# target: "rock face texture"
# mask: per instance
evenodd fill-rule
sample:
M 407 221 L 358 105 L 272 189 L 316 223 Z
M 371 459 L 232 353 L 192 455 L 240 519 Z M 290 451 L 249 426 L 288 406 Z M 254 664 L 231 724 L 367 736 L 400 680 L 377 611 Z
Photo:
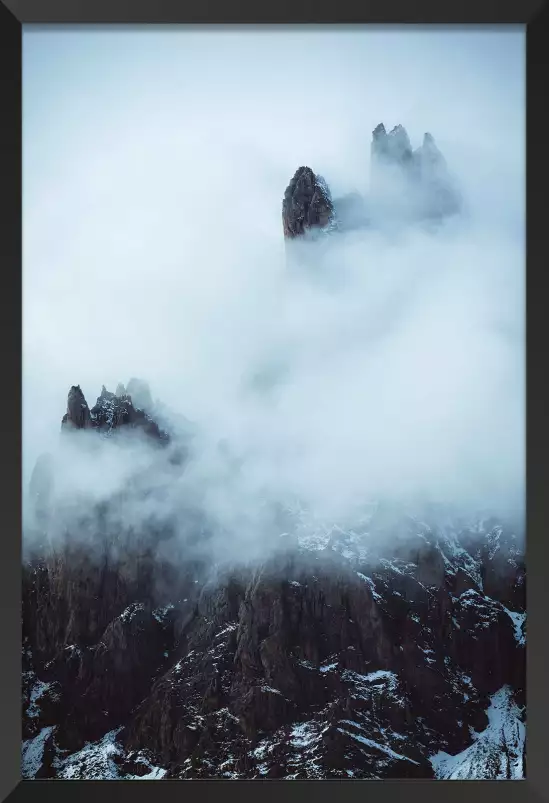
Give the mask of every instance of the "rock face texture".
M 333 205 L 329 189 L 324 180 L 318 176 L 308 167 L 300 167 L 293 176 L 285 192 L 282 207 L 282 213 L 284 236 L 289 239 L 301 236 L 329 226 L 333 219 Z
M 434 512 L 417 517 L 374 508 L 353 527 L 321 525 L 305 511 L 285 511 L 284 534 L 276 535 L 260 561 L 216 564 L 206 549 L 197 554 L 177 529 L 152 521 L 122 523 L 113 516 L 121 500 L 120 493 L 74 519 L 75 532 L 66 532 L 26 559 L 23 569 L 23 772 L 26 777 L 59 778 L 437 778 L 523 777 L 524 757 L 525 651 L 525 574 L 521 532 L 509 522 L 443 520 Z M 87 417 L 68 410 L 72 420 L 91 421 L 89 437 L 102 435 L 104 426 L 129 426 L 130 400 L 104 391 Z M 187 529 L 207 545 L 209 530 L 193 520 Z M 138 484 L 123 491 L 124 499 L 143 494 Z M 85 400 L 72 388 L 70 397 L 84 410 Z M 84 527 L 88 538 L 74 538 Z

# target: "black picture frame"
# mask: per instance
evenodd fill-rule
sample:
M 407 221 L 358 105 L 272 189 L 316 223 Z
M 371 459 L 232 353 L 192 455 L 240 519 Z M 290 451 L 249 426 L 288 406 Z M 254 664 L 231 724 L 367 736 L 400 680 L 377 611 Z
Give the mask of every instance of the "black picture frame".
M 549 784 L 545 781 L 549 685 L 549 655 L 546 618 L 549 585 L 545 578 L 548 554 L 549 440 L 547 436 L 548 402 L 545 382 L 547 301 L 541 286 L 548 265 L 549 213 L 548 194 L 549 135 L 543 120 L 548 89 L 546 59 L 549 12 L 541 0 L 460 0 L 451 4 L 432 0 L 355 3 L 351 0 L 303 2 L 261 4 L 245 0 L 231 6 L 221 0 L 188 0 L 184 5 L 174 0 L 96 0 L 92 3 L 75 0 L 3 0 L 0 4 L 0 95 L 3 112 L 0 128 L 1 267 L 2 387 L 0 394 L 1 451 L 4 477 L 1 484 L 2 544 L 0 555 L 0 630 L 2 649 L 0 661 L 0 800 L 25 801 L 54 799 L 59 803 L 64 800 L 131 799 L 132 803 L 151 796 L 161 800 L 185 798 L 268 798 L 358 800 L 372 792 L 377 800 L 392 803 L 400 798 L 445 801 L 493 799 L 501 803 L 539 799 L 549 801 Z M 166 781 L 153 787 L 129 781 L 20 781 L 21 712 L 20 703 L 21 663 L 20 567 L 21 529 L 21 344 L 22 196 L 21 157 L 22 24 L 158 23 L 223 24 L 396 24 L 481 25 L 510 24 L 526 26 L 527 36 L 527 570 L 528 581 L 527 700 L 527 778 L 523 781 L 299 781 L 281 786 L 281 781 Z

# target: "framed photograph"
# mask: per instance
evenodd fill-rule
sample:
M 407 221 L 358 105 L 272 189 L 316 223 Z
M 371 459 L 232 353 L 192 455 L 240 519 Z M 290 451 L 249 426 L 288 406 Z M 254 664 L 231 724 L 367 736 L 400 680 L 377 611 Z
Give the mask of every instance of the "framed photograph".
M 481 4 L 434 18 L 420 7 L 414 20 L 385 9 L 357 18 L 349 8 L 305 18 L 300 10 L 237 11 L 146 9 L 40 7 L 5 3 L 1 67 L 8 126 L 3 130 L 5 259 L 12 288 L 6 295 L 7 389 L 9 448 L 4 571 L 5 677 L 5 795 L 145 795 L 140 780 L 158 781 L 154 795 L 308 795 L 364 795 L 374 783 L 376 795 L 462 796 L 520 797 L 543 793 L 545 699 L 542 483 L 544 396 L 528 357 L 542 340 L 541 248 L 546 227 L 535 189 L 544 194 L 541 48 L 545 10 L 508 7 L 493 21 Z

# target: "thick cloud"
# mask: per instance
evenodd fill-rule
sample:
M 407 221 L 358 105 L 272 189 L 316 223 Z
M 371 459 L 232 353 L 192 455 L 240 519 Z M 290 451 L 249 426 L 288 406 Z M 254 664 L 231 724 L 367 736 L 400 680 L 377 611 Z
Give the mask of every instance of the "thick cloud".
M 259 31 L 43 32 L 30 28 L 24 36 L 24 469 L 27 482 L 39 453 L 58 450 L 59 425 L 70 385 L 80 384 L 91 407 L 104 383 L 111 390 L 134 375 L 149 379 L 154 397 L 199 425 L 201 449 L 187 473 L 157 498 L 159 508 L 177 507 L 183 487 L 226 527 L 254 538 L 268 524 L 265 503 L 297 498 L 326 515 L 342 515 L 363 498 L 416 496 L 492 508 L 521 505 L 524 479 L 524 230 L 523 33 L 517 32 L 383 31 Z M 315 270 L 298 271 L 287 264 L 281 224 L 281 202 L 285 187 L 298 165 L 308 164 L 326 178 L 334 194 L 368 191 L 371 132 L 378 123 L 405 125 L 415 148 L 430 130 L 463 189 L 467 213 L 434 233 L 417 228 L 348 232 L 311 245 L 308 259 Z M 144 452 L 136 445 L 94 458 L 73 454 L 59 484 L 70 497 L 74 484 L 94 487 L 95 497 L 121 486 Z M 232 463 L 216 447 L 223 438 Z

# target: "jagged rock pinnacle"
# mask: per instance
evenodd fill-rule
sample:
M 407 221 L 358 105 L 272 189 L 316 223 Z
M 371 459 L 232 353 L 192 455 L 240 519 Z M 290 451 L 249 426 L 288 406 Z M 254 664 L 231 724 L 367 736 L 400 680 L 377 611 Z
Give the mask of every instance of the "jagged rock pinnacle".
M 376 127 L 373 132 L 373 135 L 374 139 L 378 139 L 386 135 L 386 131 L 385 127 L 383 123 L 379 123 Z
M 373 131 L 372 145 L 371 148 L 373 160 L 380 159 L 384 161 L 404 165 L 409 163 L 412 158 L 412 150 L 409 138 L 405 128 L 401 125 L 396 125 L 388 134 L 384 126 L 381 122 Z
M 143 409 L 134 405 L 129 394 L 130 386 L 141 392 L 142 400 L 147 401 L 147 392 L 150 399 L 150 392 L 146 383 L 133 380 L 128 384 L 128 393 L 121 382 L 117 387 L 116 393 L 109 392 L 104 385 L 94 407 L 90 410 L 84 396 L 80 386 L 72 386 L 68 394 L 67 411 L 62 420 L 62 429 L 92 429 L 107 434 L 114 430 L 124 426 L 141 429 L 144 433 L 162 442 L 167 442 L 169 438 Z
M 461 196 L 432 135 L 428 132 L 424 133 L 422 145 L 414 151 L 404 125 L 398 124 L 388 131 L 381 121 L 372 131 L 370 191 L 366 196 L 353 192 L 333 200 L 328 184 L 308 166 L 299 167 L 286 189 L 282 205 L 283 230 L 286 240 L 300 238 L 316 232 L 336 229 L 340 231 L 384 224 L 423 222 L 432 223 L 459 212 L 462 207 Z
M 76 385 L 71 387 L 68 395 L 67 406 L 67 411 L 62 420 L 62 426 L 77 429 L 83 429 L 91 426 L 91 419 L 90 410 L 80 386 Z
M 435 143 L 433 136 L 429 133 L 424 134 L 422 145 L 414 151 L 405 128 L 399 124 L 387 133 L 382 122 L 372 132 L 371 155 L 371 187 L 374 204 L 380 206 L 383 215 L 394 213 L 409 219 L 422 220 L 441 218 L 458 212 L 461 206 L 460 197 L 456 187 L 448 172 L 445 160 Z
M 322 177 L 316 175 L 310 167 L 302 166 L 296 171 L 285 192 L 282 207 L 283 229 L 285 238 L 293 238 L 301 236 L 311 229 L 327 227 L 333 220 L 334 210 L 328 186 Z

